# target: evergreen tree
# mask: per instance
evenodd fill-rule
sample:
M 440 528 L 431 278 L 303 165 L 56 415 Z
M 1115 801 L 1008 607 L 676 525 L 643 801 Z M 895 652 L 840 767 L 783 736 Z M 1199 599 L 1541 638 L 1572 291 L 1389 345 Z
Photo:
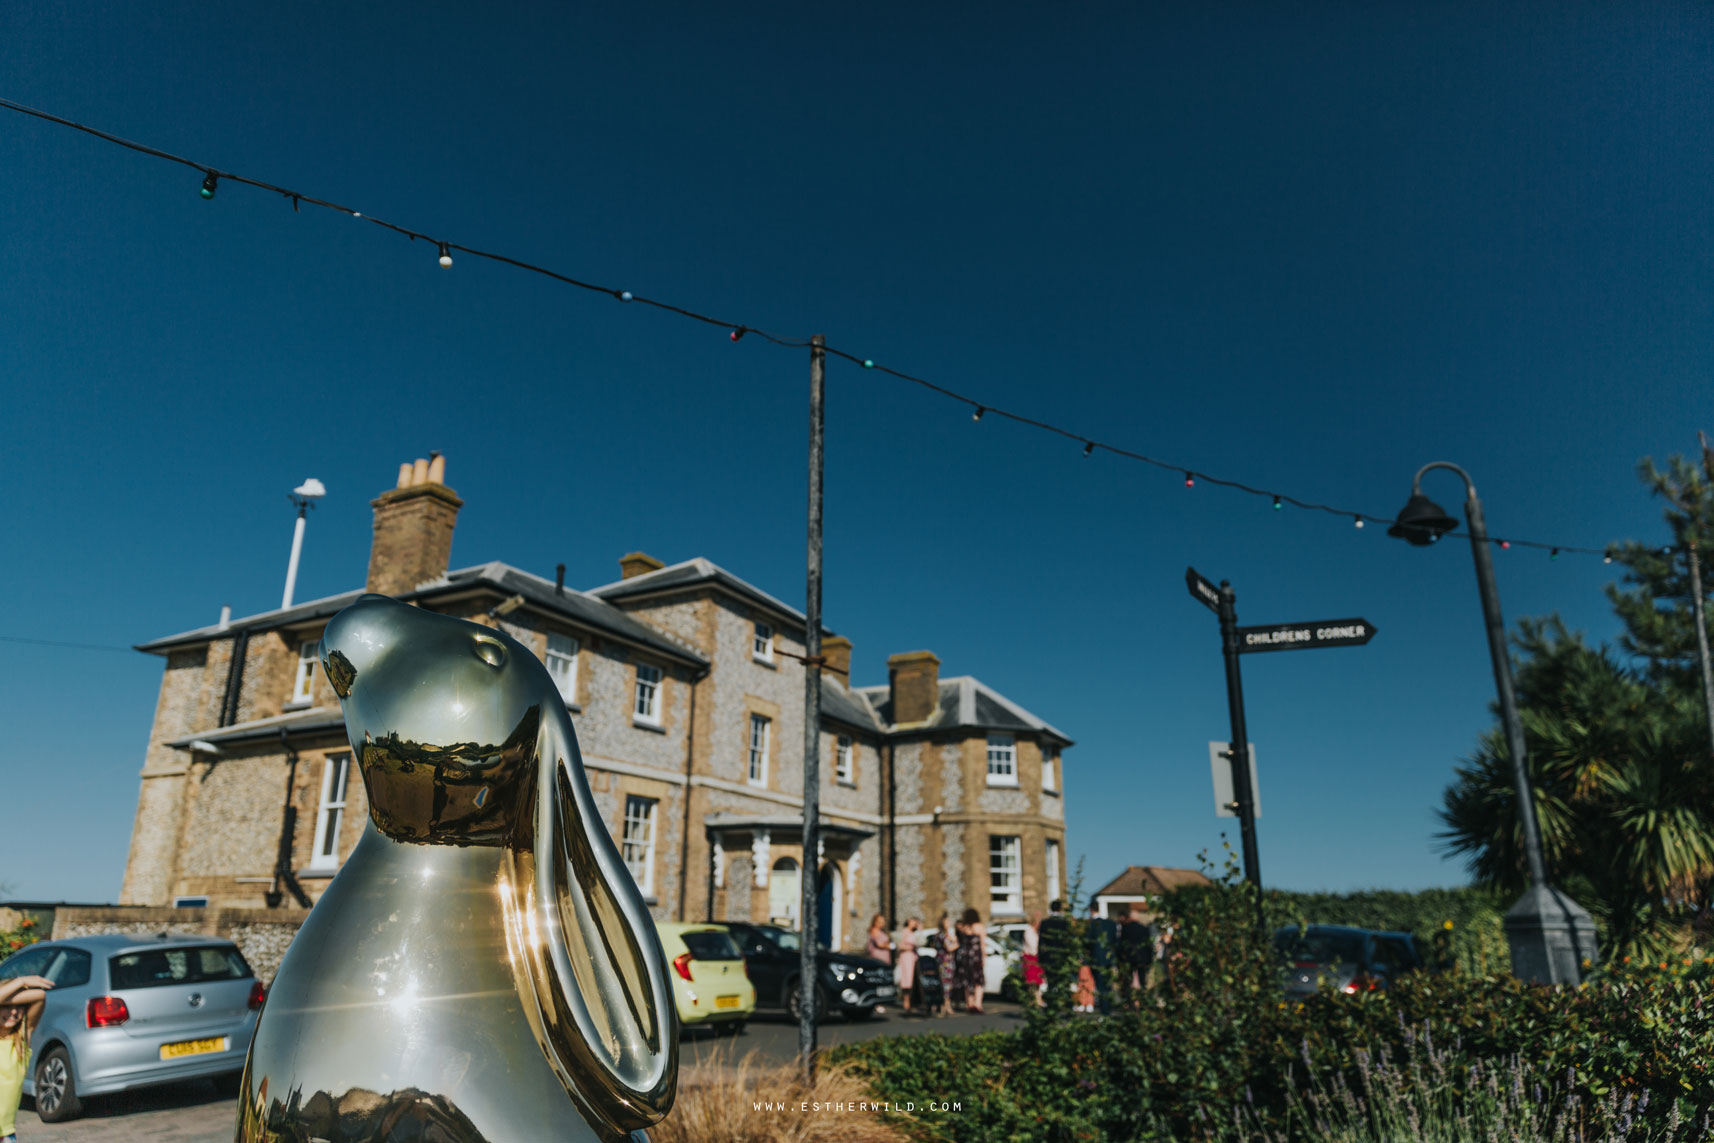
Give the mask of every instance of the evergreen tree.
M 1626 572 L 1607 592 L 1624 627 L 1616 648 L 1590 646 L 1556 618 L 1521 620 L 1515 636 L 1514 675 L 1544 853 L 1551 877 L 1586 905 L 1607 930 L 1602 952 L 1609 956 L 1657 952 L 1666 938 L 1663 925 L 1685 906 L 1708 906 L 1714 883 L 1714 777 L 1694 626 L 1688 544 L 1702 542 L 1707 520 L 1714 520 L 1714 490 L 1693 465 L 1675 456 L 1664 473 L 1645 459 L 1638 474 L 1662 500 L 1674 543 L 1665 547 L 1629 542 L 1611 550 Z M 1528 878 L 1504 728 L 1495 727 L 1483 736 L 1474 755 L 1458 768 L 1440 811 L 1446 850 L 1465 855 L 1479 884 L 1520 892 Z

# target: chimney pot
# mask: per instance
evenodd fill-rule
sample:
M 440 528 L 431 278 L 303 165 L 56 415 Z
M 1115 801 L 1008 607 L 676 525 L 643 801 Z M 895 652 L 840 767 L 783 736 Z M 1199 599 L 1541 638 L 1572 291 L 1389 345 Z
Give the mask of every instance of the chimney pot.
M 665 566 L 663 562 L 640 551 L 635 551 L 621 557 L 619 561 L 623 579 L 627 579 L 660 569 Z
M 445 457 L 437 451 L 432 453 L 428 469 L 427 478 L 431 483 L 443 484 L 445 472 Z
M 564 593 L 564 581 L 566 568 L 565 564 L 561 563 L 556 566 L 556 576 L 555 591 L 556 595 Z
M 428 481 L 429 462 L 426 458 L 417 458 L 413 465 L 410 482 L 412 486 L 420 485 Z
M 413 467 L 409 461 L 401 463 L 396 488 L 407 488 L 411 483 Z
M 896 654 L 888 658 L 890 696 L 892 704 L 892 718 L 895 725 L 921 723 L 933 718 L 939 707 L 938 676 L 939 658 L 927 650 Z

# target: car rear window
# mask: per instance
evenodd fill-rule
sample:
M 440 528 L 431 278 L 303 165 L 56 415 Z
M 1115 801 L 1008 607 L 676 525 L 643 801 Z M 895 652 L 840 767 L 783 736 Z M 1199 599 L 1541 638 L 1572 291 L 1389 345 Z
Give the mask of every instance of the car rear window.
M 743 959 L 736 944 L 726 932 L 708 930 L 681 933 L 681 938 L 693 959 L 720 961 Z
M 246 978 L 253 975 L 235 946 L 204 946 L 143 950 L 112 957 L 109 964 L 112 989 L 119 990 Z
M 1286 958 L 1295 962 L 1323 964 L 1359 964 L 1362 959 L 1363 935 L 1356 933 L 1330 932 L 1312 930 L 1300 936 L 1295 933 L 1278 934 L 1275 945 Z

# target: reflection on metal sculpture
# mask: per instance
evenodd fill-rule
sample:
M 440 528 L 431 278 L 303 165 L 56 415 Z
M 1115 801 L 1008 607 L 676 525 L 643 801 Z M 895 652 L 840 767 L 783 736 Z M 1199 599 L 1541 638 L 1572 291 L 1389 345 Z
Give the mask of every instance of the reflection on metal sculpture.
M 677 1083 L 676 1015 L 654 924 L 593 803 L 568 715 L 551 678 L 527 648 L 490 629 L 369 594 L 331 620 L 322 642 L 323 663 L 340 700 L 369 798 L 370 820 L 361 841 L 302 927 L 276 977 L 245 1068 L 237 1143 L 296 1143 L 313 1139 L 503 1143 L 514 1140 L 636 1140 L 671 1107 Z

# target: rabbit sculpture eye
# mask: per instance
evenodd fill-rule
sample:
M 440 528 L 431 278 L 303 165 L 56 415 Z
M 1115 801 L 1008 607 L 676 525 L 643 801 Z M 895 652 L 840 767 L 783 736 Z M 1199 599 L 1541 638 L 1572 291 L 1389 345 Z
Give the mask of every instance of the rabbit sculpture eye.
M 530 1138 L 618 1142 L 667 1114 L 677 1087 L 677 1030 L 666 966 L 652 920 L 593 803 L 571 723 L 551 676 L 528 649 L 485 627 L 367 594 L 330 621 L 322 643 L 322 661 L 340 701 L 370 808 L 364 836 L 307 919 L 280 966 L 255 1034 L 242 1086 L 238 1143 L 281 1137 L 439 1138 L 458 1143 Z

